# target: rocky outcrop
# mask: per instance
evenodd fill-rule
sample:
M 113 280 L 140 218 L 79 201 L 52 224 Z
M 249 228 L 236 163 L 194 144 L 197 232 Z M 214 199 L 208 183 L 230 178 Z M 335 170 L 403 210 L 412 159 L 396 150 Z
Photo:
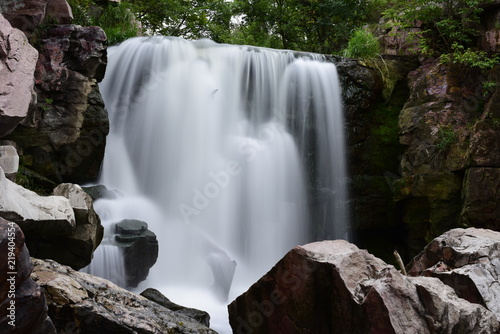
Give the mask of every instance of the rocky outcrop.
M 58 186 L 54 191 L 55 196 L 40 196 L 33 192 L 22 187 L 7 179 L 0 167 L 0 217 L 16 222 L 22 229 L 26 237 L 26 244 L 32 256 L 53 259 L 77 269 L 83 268 L 91 262 L 93 250 L 98 247 L 103 235 L 103 228 L 97 215 L 93 209 L 91 199 L 78 185 L 66 184 Z
M 94 210 L 91 197 L 78 185 L 65 183 L 56 187 L 52 193 L 56 196 L 62 196 L 68 198 L 75 215 L 76 225 L 73 231 L 69 234 L 64 236 L 51 238 L 52 247 L 48 248 L 46 254 L 38 254 L 38 257 L 49 258 L 77 269 L 83 268 L 91 262 L 93 252 L 99 245 L 103 237 L 104 230 L 99 217 Z
M 413 333 L 500 333 L 500 325 L 494 313 L 481 305 L 460 299 L 454 290 L 436 278 L 426 277 L 407 277 L 400 274 L 395 268 L 354 245 L 342 240 L 319 242 L 297 247 L 293 249 L 256 283 L 229 305 L 229 320 L 234 333 Z
M 83 27 L 72 25 L 59 25 L 41 31 L 38 37 L 41 51 L 35 74 L 38 103 L 23 122 L 9 138 L 17 143 L 21 149 L 25 166 L 58 184 L 62 182 L 83 183 L 95 180 L 99 171 L 104 153 L 105 141 L 109 128 L 107 114 L 96 83 L 103 78 L 106 61 L 106 37 L 102 29 L 95 27 Z
M 393 181 L 400 177 L 399 163 L 403 148 L 399 141 L 397 126 L 397 118 L 410 93 L 407 80 L 408 73 L 418 67 L 418 63 L 412 58 L 385 57 L 382 59 L 365 61 L 341 60 L 336 62 L 342 87 L 346 126 L 347 148 L 349 172 L 349 192 L 351 211 L 351 223 L 357 244 L 366 248 L 385 259 L 392 259 L 392 253 L 395 247 L 404 248 L 402 225 L 393 197 Z
M 159 250 L 158 243 L 156 236 L 152 231 L 148 230 L 148 226 L 146 222 L 135 220 L 123 220 L 115 225 L 115 240 L 118 246 L 123 252 L 125 271 L 126 276 L 125 283 L 127 287 L 136 287 L 142 281 L 146 279 L 149 273 L 149 269 L 155 264 L 157 259 Z
M 103 185 L 96 185 L 94 186 L 85 186 L 81 188 L 94 200 L 101 199 L 101 198 L 106 199 L 114 199 L 118 198 L 117 194 Z
M 500 51 L 500 27 L 497 25 L 500 20 L 500 3 L 497 1 L 489 1 L 486 5 L 482 14 L 482 18 L 481 22 L 483 23 L 481 37 L 481 46 L 483 50 L 490 51 Z
M 39 284 L 46 294 L 49 311 L 49 316 L 53 319 L 58 332 L 105 333 L 140 333 L 144 334 L 177 333 L 215 333 L 214 331 L 184 315 L 178 314 L 152 301 L 123 289 L 104 279 L 84 273 L 75 271 L 50 260 L 45 261 L 33 259 L 34 269 L 32 275 L 33 280 Z
M 411 56 L 417 54 L 420 50 L 420 37 L 423 30 L 421 21 L 414 21 L 413 26 L 404 28 L 392 21 L 386 21 L 385 19 L 381 19 L 374 32 L 374 34 L 378 39 L 382 50 L 381 54 L 397 56 Z
M 0 217 L 17 223 L 22 229 L 27 238 L 31 235 L 39 237 L 44 237 L 54 235 L 63 235 L 71 232 L 76 227 L 75 217 L 69 202 L 66 198 L 58 196 L 46 197 L 40 196 L 33 192 L 22 187 L 7 179 L 1 168 L 0 169 L 0 201 Z M 30 249 L 32 254 L 37 252 L 33 249 Z
M 34 72 L 38 56 L 38 52 L 31 46 L 22 31 L 11 27 L 10 23 L 0 14 L 0 76 L 2 79 L 0 82 L 0 138 L 12 132 L 19 122 L 23 120 L 28 113 L 29 106 L 33 99 L 34 93 L 33 89 L 34 85 Z
M 409 83 L 411 94 L 399 117 L 400 142 L 406 147 L 401 160 L 401 178 L 394 183 L 395 195 L 407 233 L 410 254 L 414 255 L 428 242 L 434 237 L 453 227 L 470 226 L 484 227 L 496 229 L 500 226 L 500 217 L 498 213 L 498 179 L 500 163 L 500 115 L 498 109 L 500 102 L 500 93 L 496 86 L 487 86 L 485 82 L 498 82 L 498 71 L 488 72 L 461 65 L 443 65 L 435 60 L 430 60 L 409 75 Z
M 466 226 L 473 226 L 487 228 L 500 231 L 500 168 L 482 168 L 472 168 L 468 169 L 465 175 L 462 192 L 462 198 L 463 202 L 461 214 L 461 223 Z
M 196 309 L 190 308 L 185 307 L 174 303 L 170 301 L 167 297 L 162 294 L 157 290 L 152 288 L 147 288 L 149 289 L 144 290 L 140 295 L 168 309 L 173 311 L 177 314 L 181 314 L 193 319 L 197 321 L 205 326 L 210 327 L 210 317 L 208 313 L 204 311 Z
M 2 2 L 0 5 L 0 11 L 11 23 L 15 27 L 21 30 L 29 36 L 33 33 L 38 26 L 43 23 L 45 19 L 62 24 L 66 24 L 71 23 L 73 17 L 71 8 L 66 0 L 8 0 Z
M 11 145 L 0 145 L 0 166 L 4 172 L 6 177 L 12 181 L 14 181 L 16 177 L 19 166 L 19 156 L 15 147 Z
M 7 221 L 0 217 L 0 253 L 3 259 L 0 263 L 0 332 L 5 333 L 34 334 L 49 334 L 56 333 L 55 329 L 50 319 L 47 314 L 47 307 L 45 297 L 40 288 L 30 277 L 33 267 L 31 262 L 29 253 L 24 243 L 24 236 L 21 230 L 15 223 Z
M 453 229 L 436 238 L 417 256 L 411 262 L 408 267 L 408 274 L 430 276 L 438 278 L 453 289 L 459 297 L 476 304 L 483 305 L 495 314 L 500 322 L 500 284 L 499 280 L 500 272 L 500 232 L 482 229 L 470 228 L 468 229 Z

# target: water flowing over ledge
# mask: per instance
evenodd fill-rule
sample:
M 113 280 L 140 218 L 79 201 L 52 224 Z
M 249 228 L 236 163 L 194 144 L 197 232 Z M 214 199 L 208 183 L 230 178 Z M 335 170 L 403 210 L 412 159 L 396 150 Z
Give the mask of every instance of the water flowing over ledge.
M 114 222 L 133 217 L 147 221 L 158 237 L 160 245 L 159 260 L 151 272 L 147 285 L 166 288 L 183 286 L 216 292 L 218 300 L 225 301 L 244 291 L 295 245 L 309 242 L 313 237 L 313 224 L 321 239 L 349 238 L 342 104 L 336 70 L 332 63 L 322 62 L 322 56 L 241 46 L 219 45 L 209 41 L 191 42 L 175 38 L 156 37 L 152 38 L 135 38 L 109 49 L 109 63 L 106 76 L 100 86 L 110 117 L 111 128 L 100 183 L 123 192 L 124 206 L 114 205 L 102 210 Z

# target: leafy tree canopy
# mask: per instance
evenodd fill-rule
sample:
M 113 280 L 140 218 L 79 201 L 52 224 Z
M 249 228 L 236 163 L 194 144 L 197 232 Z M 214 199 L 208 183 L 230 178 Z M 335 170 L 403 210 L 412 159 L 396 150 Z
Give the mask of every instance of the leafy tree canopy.
M 183 37 L 189 39 L 208 38 L 220 43 L 242 44 L 323 53 L 343 54 L 354 56 L 362 54 L 366 57 L 377 53 L 378 47 L 376 39 L 361 27 L 377 22 L 381 15 L 386 21 L 401 27 L 413 27 L 416 21 L 421 22 L 423 30 L 419 35 L 421 42 L 420 53 L 429 56 L 441 56 L 442 61 L 465 63 L 484 68 L 490 68 L 496 64 L 497 59 L 477 49 L 482 2 L 491 0 L 219 0 L 122 0 L 120 5 L 104 0 L 70 0 L 78 24 L 89 25 L 99 25 L 104 28 L 112 44 L 141 33 L 145 35 L 165 35 Z

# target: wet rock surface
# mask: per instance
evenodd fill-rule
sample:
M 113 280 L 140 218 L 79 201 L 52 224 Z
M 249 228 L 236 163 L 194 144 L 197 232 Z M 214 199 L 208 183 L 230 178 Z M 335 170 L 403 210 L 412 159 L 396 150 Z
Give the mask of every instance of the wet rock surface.
M 121 221 L 115 225 L 115 240 L 118 247 L 122 250 L 124 259 L 126 276 L 125 281 L 126 286 L 131 287 L 136 287 L 142 281 L 146 279 L 149 273 L 149 269 L 155 264 L 158 256 L 159 246 L 155 233 L 149 230 L 147 222 L 129 219 Z

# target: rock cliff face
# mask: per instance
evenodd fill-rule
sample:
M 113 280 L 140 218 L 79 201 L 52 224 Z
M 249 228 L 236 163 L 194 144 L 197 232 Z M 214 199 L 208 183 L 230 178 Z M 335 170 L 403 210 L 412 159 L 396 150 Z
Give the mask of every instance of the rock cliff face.
M 109 130 L 109 124 L 103 101 L 98 91 L 97 82 L 103 78 L 106 60 L 105 35 L 101 28 L 95 27 L 81 27 L 73 25 L 58 25 L 44 31 L 38 36 L 41 50 L 36 69 L 35 75 L 38 100 L 36 107 L 31 109 L 29 114 L 9 138 L 17 143 L 22 151 L 24 165 L 56 183 L 66 182 L 80 183 L 95 180 L 99 171 L 104 151 L 106 136 Z
M 423 269 L 437 262 L 440 257 L 450 265 L 461 266 L 451 271 L 457 274 L 466 272 L 471 278 L 478 273 L 474 278 L 478 288 L 483 293 L 481 302 L 470 297 L 466 300 L 458 298 L 474 291 L 472 284 L 467 286 L 447 283 L 432 277 L 406 277 L 399 273 L 395 268 L 354 245 L 342 240 L 318 242 L 294 248 L 256 283 L 229 305 L 229 319 L 234 333 L 402 333 L 500 333 L 498 304 L 496 300 L 499 289 L 494 286 L 498 283 L 500 264 L 496 259 L 500 239 L 500 233 L 486 230 L 469 229 L 465 230 L 454 230 L 432 242 L 420 258 L 415 259 L 415 268 L 419 263 Z M 488 278 L 477 272 L 478 268 L 485 268 Z M 495 287 L 488 292 L 486 286 Z M 419 269 L 410 269 L 412 274 Z
M 107 115 L 97 84 L 103 78 L 106 64 L 106 35 L 100 27 L 82 27 L 70 24 L 72 19 L 71 9 L 65 0 L 9 0 L 0 4 L 0 10 L 6 18 L 0 17 L 0 74 L 6 78 L 0 96 L 0 137 L 10 134 L 7 138 L 17 143 L 23 167 L 30 170 L 46 183 L 47 187 L 63 182 L 83 183 L 95 180 L 97 176 L 104 153 L 105 141 L 109 128 Z M 39 54 L 29 44 L 23 32 L 29 37 L 29 42 L 39 50 Z M 21 122 L 13 133 L 15 126 Z
M 66 24 L 71 23 L 73 17 L 71 8 L 66 0 L 4 0 L 0 5 L 0 13 L 4 13 L 5 17 L 10 21 L 13 26 L 19 29 L 29 36 L 34 32 L 39 25 L 43 23 L 46 18 L 49 18 L 54 21 L 61 24 Z
M 403 229 L 394 200 L 393 180 L 399 177 L 399 163 L 403 148 L 399 141 L 397 126 L 397 118 L 410 94 L 407 77 L 410 72 L 418 67 L 418 63 L 411 58 L 386 57 L 380 60 L 373 60 L 365 63 L 353 60 L 341 60 L 336 62 L 343 90 L 343 96 L 346 125 L 347 145 L 350 187 L 351 222 L 357 244 L 370 249 L 376 255 L 391 259 L 394 248 L 404 248 Z
M 0 82 L 0 138 L 12 132 L 19 122 L 23 120 L 27 115 L 30 105 L 34 100 L 34 71 L 38 56 L 38 52 L 29 44 L 27 39 L 23 32 L 12 27 L 8 21 L 0 13 L 0 76 L 2 79 Z
M 399 117 L 400 142 L 406 147 L 401 160 L 402 178 L 395 183 L 396 197 L 408 234 L 410 250 L 413 254 L 433 237 L 453 227 L 464 226 L 473 226 L 500 229 L 500 218 L 498 214 L 499 192 L 500 117 L 499 112 L 500 95 L 496 87 L 483 86 L 484 82 L 498 82 L 498 70 L 486 72 L 457 65 L 442 65 L 434 61 L 430 61 L 409 74 L 411 94 Z

